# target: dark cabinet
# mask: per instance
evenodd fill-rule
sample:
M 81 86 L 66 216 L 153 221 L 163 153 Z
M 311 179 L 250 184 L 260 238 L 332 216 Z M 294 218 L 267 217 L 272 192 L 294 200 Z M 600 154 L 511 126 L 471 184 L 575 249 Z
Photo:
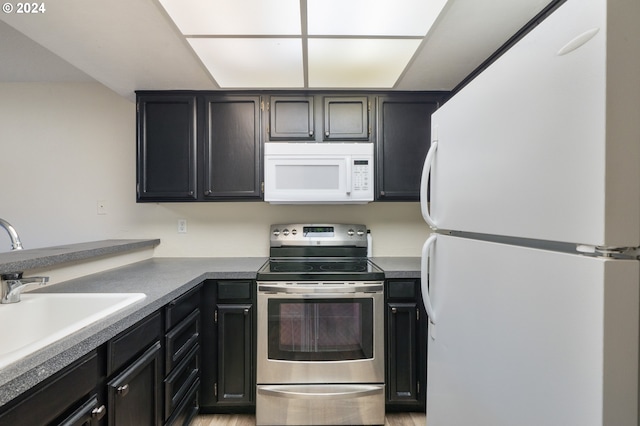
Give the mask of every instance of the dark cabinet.
M 203 362 L 201 392 L 201 410 L 208 412 L 251 411 L 255 410 L 255 320 L 255 282 L 250 280 L 226 280 L 222 281 L 206 281 L 204 289 L 204 304 L 203 309 L 205 320 L 203 331 Z
M 199 410 L 198 393 L 200 374 L 200 336 L 201 314 L 200 306 L 202 285 L 198 285 L 193 289 L 168 304 L 165 309 L 165 353 L 166 377 L 164 381 L 164 413 L 166 424 L 175 425 L 187 425 Z
M 57 425 L 97 425 L 99 420 L 104 416 L 105 407 L 99 400 L 95 393 L 96 385 L 100 377 L 99 358 L 96 350 L 94 350 L 22 396 L 2 407 L 0 414 L 0 425 L 31 426 L 38 426 L 46 424 Z
M 370 125 L 370 105 L 368 96 L 328 96 L 324 98 L 324 130 L 323 135 L 325 141 L 369 141 L 371 132 Z
M 426 315 L 421 301 L 420 288 L 420 280 L 388 280 L 385 293 L 386 300 L 386 387 L 387 397 L 386 404 L 388 410 L 424 410 L 426 402 Z
M 431 140 L 431 115 L 438 107 L 439 97 L 435 95 L 429 96 L 423 95 L 409 96 L 378 96 L 377 115 L 377 126 L 376 181 L 377 186 L 376 199 L 381 200 L 398 200 L 417 201 L 419 197 L 420 184 L 423 165 Z
M 137 195 L 139 201 L 158 201 L 163 200 L 184 201 L 195 200 L 197 196 L 197 161 L 196 96 L 155 95 L 138 96 L 137 107 Z
M 160 312 L 156 312 L 111 340 L 107 344 L 107 366 L 108 424 L 120 426 L 135 425 L 162 425 L 161 406 L 161 378 L 164 370 L 162 362 L 163 358 L 161 340 L 163 330 Z
M 204 199 L 261 199 L 261 182 L 260 109 L 260 96 L 206 96 L 205 100 L 206 120 L 205 126 L 204 163 L 203 169 L 204 177 Z
M 209 92 L 155 92 L 143 91 L 137 93 L 137 202 L 161 202 L 247 200 L 258 200 L 262 198 L 260 96 L 240 95 L 214 95 Z
M 125 369 L 108 382 L 108 424 L 115 426 L 158 425 L 162 424 L 160 413 L 160 383 L 161 345 L 159 340 L 146 350 Z
M 315 139 L 314 110 L 314 96 L 270 96 L 268 107 L 269 119 L 267 131 L 268 137 L 270 141 L 312 141 Z

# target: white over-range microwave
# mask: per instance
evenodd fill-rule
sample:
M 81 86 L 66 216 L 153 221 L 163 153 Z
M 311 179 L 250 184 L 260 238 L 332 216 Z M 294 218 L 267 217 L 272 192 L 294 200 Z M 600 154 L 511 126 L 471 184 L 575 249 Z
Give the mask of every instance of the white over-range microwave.
M 374 190 L 373 143 L 265 143 L 264 199 L 268 202 L 278 204 L 362 204 L 373 201 Z

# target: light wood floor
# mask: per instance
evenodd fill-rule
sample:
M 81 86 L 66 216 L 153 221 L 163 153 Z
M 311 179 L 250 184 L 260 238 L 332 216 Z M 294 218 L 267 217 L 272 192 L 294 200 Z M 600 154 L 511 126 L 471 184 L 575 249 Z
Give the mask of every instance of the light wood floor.
M 255 426 L 255 415 L 217 414 L 202 414 L 197 416 L 191 424 L 191 426 Z M 426 426 L 426 417 L 424 413 L 412 413 L 388 413 L 385 417 L 385 426 Z

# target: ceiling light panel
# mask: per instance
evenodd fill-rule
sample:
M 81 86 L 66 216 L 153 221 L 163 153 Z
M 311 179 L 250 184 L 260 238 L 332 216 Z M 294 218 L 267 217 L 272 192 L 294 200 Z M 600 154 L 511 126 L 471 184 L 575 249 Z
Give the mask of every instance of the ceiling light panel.
M 313 38 L 308 40 L 308 61 L 309 87 L 318 88 L 392 88 L 405 68 L 420 44 L 422 40 L 405 39 L 326 39 Z
M 302 41 L 298 38 L 187 38 L 190 44 L 221 88 L 229 89 L 234 88 L 302 88 L 304 84 L 302 58 Z
M 422 0 L 307 0 L 307 18 L 309 35 L 403 36 L 425 36 L 434 19 L 429 19 L 434 7 L 430 7 L 430 1 Z
M 301 35 L 300 0 L 159 0 L 180 31 L 185 35 Z

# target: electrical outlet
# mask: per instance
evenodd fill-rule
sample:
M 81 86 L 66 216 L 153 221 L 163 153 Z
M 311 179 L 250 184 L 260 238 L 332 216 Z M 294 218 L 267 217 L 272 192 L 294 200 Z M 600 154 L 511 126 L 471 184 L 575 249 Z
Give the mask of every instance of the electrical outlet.
M 106 215 L 107 213 L 107 204 L 105 200 L 98 200 L 97 203 L 97 214 L 100 215 Z
M 178 221 L 177 232 L 180 233 L 187 233 L 187 220 L 185 219 L 179 219 Z

